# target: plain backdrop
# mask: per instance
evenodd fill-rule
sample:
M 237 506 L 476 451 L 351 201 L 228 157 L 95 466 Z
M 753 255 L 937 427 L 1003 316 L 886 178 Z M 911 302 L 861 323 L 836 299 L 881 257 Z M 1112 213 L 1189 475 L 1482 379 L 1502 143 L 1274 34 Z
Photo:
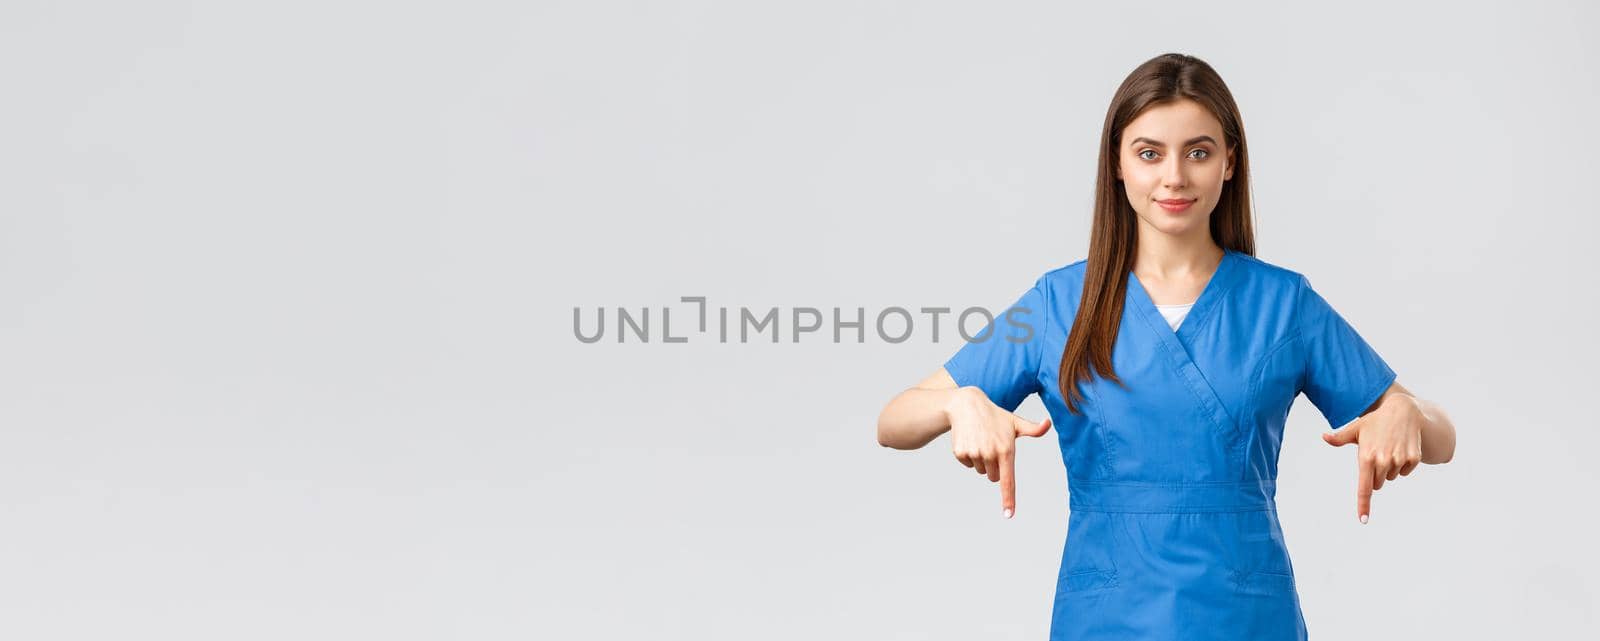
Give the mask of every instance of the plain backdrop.
M 998 488 L 954 461 L 945 437 L 911 453 L 876 445 L 877 412 L 960 347 L 951 333 L 834 344 L 826 329 L 800 341 L 723 342 L 692 330 L 690 295 L 729 309 L 944 307 L 1003 308 L 1045 271 L 1085 257 L 1099 131 L 1113 90 L 1138 63 L 1169 50 L 1199 56 L 1220 71 L 1241 106 L 1251 152 L 1259 258 L 1304 273 L 1419 394 L 1446 407 L 1460 432 L 1455 460 L 1389 483 L 1375 495 L 1370 525 L 1355 520 L 1355 451 L 1321 442 L 1326 423 L 1302 397 L 1290 412 L 1277 499 L 1310 633 L 1319 639 L 1574 638 L 1596 635 L 1600 558 L 1595 549 L 1596 256 L 1600 92 L 1593 3 L 1345 3 L 1289 7 L 1266 3 L 848 2 L 9 2 L 0 8 L 0 598 L 0 637 L 11 639 L 1044 639 L 1067 519 L 1065 474 L 1053 435 L 1021 444 L 1016 519 L 1001 519 Z M 671 308 L 677 343 L 576 339 L 572 310 Z M 1034 397 L 1018 413 L 1043 418 Z

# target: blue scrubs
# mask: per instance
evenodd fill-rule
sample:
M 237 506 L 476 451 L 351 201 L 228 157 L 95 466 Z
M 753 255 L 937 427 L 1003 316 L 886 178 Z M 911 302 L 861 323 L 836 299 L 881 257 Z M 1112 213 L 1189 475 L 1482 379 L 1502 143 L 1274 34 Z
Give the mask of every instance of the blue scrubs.
M 1297 273 L 1229 249 L 1179 328 L 1174 332 L 1131 272 L 1112 360 L 1125 389 L 1100 376 L 1077 385 L 1083 393 L 1082 415 L 1069 413 L 1058 387 L 1058 367 L 1080 299 L 1086 264 L 1085 260 L 1048 271 L 1004 314 L 944 364 L 958 385 L 979 387 L 999 406 L 1012 411 L 1030 394 L 1039 393 L 1054 423 L 1067 473 L 1070 514 L 1053 607 L 1050 638 L 1054 641 L 1150 639 L 1286 640 L 1307 638 L 1290 560 L 1275 506 L 1275 479 L 1284 426 L 1292 402 L 1302 391 L 1335 429 L 1355 419 L 1389 387 L 1396 374 L 1363 338 Z

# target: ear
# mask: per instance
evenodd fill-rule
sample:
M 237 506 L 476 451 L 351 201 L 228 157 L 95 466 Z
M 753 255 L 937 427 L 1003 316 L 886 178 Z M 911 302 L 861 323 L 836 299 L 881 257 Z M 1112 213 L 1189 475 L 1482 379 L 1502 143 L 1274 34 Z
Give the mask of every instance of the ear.
M 1235 162 L 1235 151 L 1234 147 L 1230 146 L 1227 155 L 1227 163 L 1224 176 L 1225 181 L 1230 180 L 1233 174 L 1233 170 Z

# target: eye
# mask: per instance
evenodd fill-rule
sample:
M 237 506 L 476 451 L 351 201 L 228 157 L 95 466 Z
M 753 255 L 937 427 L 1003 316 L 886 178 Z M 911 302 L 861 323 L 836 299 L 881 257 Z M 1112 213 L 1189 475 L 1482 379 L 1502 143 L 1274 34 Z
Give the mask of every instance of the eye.
M 1196 149 L 1191 152 L 1191 156 L 1194 152 L 1198 152 L 1204 154 L 1198 159 L 1203 159 L 1209 156 L 1209 152 L 1204 149 Z
M 1143 155 L 1149 153 L 1156 153 L 1150 149 L 1146 149 L 1139 152 L 1138 157 L 1144 160 L 1153 160 L 1153 158 L 1148 158 Z

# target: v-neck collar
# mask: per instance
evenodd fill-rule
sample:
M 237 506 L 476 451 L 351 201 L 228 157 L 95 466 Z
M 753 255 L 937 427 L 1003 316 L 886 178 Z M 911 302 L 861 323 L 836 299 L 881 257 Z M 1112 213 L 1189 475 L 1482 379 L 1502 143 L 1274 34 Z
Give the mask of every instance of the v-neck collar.
M 1133 309 L 1124 311 L 1141 319 L 1154 334 L 1163 354 L 1193 394 L 1212 423 L 1237 442 L 1241 434 L 1233 417 L 1196 363 L 1190 348 L 1194 337 L 1209 319 L 1221 299 L 1236 280 L 1238 257 L 1234 251 L 1225 249 L 1224 255 L 1186 317 L 1175 332 L 1167 323 L 1138 279 L 1130 269 L 1127 290 L 1127 304 Z
M 1238 259 L 1234 250 L 1224 248 L 1224 255 L 1178 328 L 1174 330 L 1161 314 L 1136 274 L 1130 269 L 1127 289 L 1129 298 L 1156 332 L 1163 334 L 1163 340 L 1176 339 L 1186 351 L 1192 336 L 1203 326 L 1217 302 L 1227 289 L 1234 265 Z

